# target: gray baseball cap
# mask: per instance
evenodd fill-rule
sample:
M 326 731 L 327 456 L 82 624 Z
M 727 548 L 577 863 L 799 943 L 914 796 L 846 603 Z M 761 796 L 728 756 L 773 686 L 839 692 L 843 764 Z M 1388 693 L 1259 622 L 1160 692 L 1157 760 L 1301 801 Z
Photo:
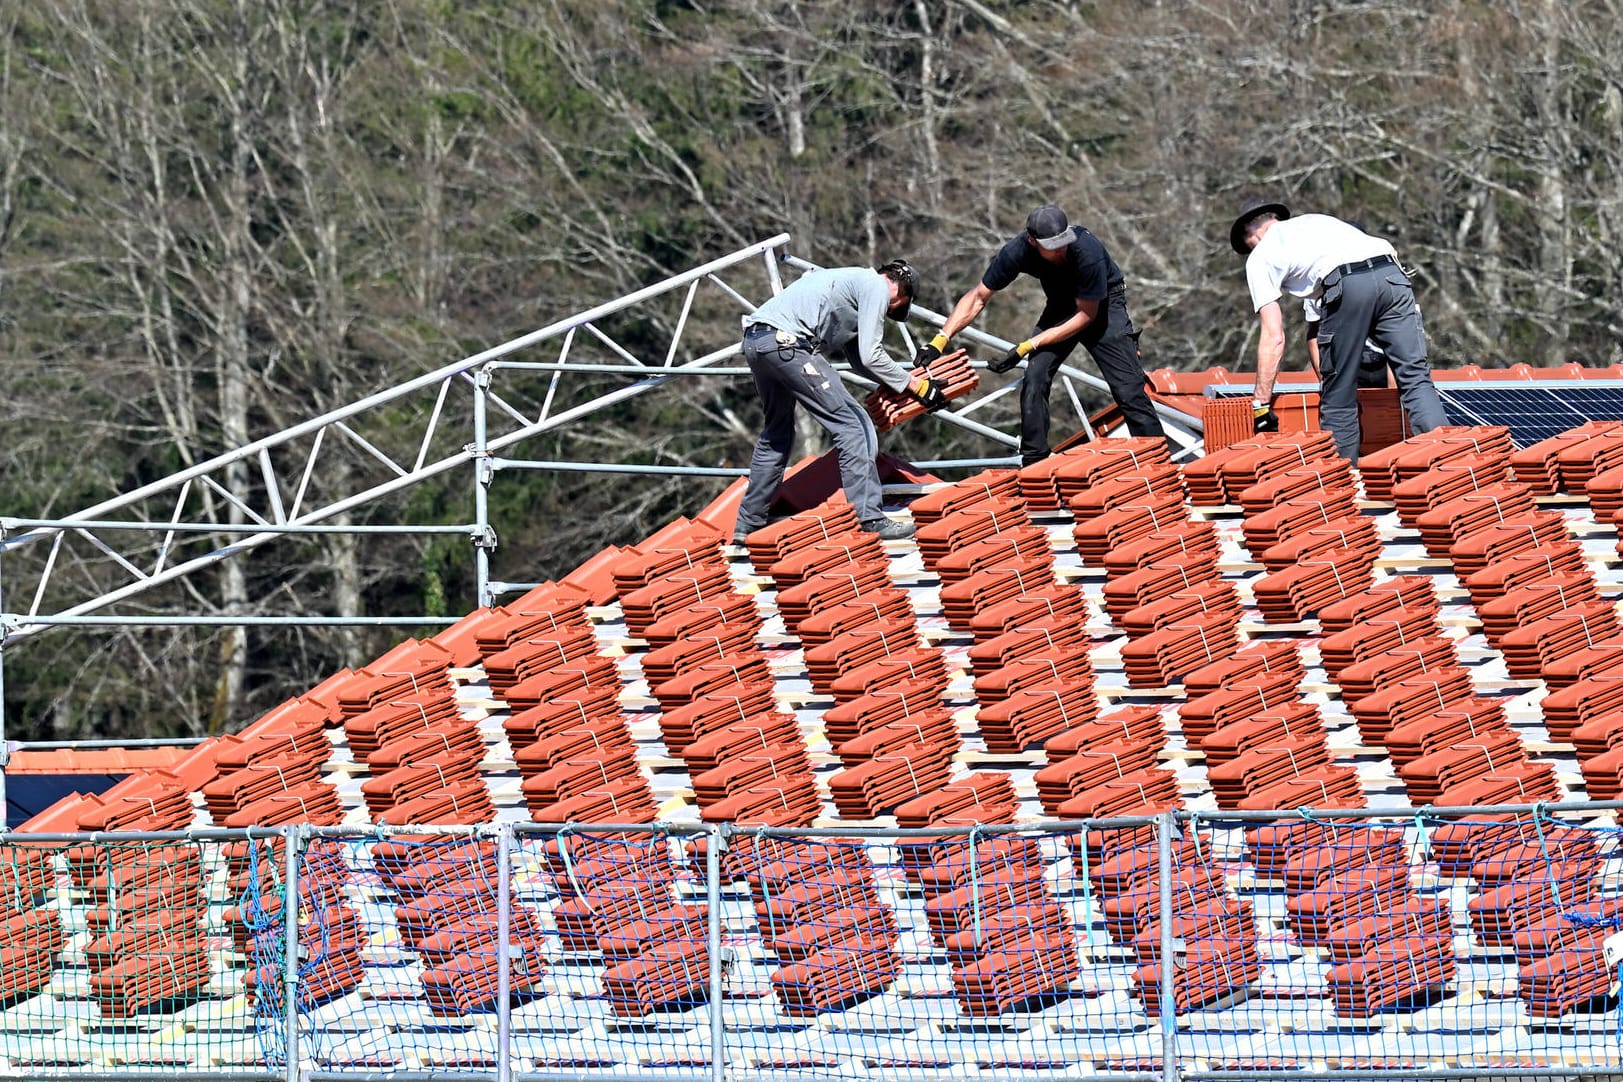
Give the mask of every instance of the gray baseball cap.
M 1070 227 L 1067 217 L 1061 208 L 1051 203 L 1035 208 L 1028 216 L 1025 233 L 1039 246 L 1048 250 L 1055 250 L 1066 247 L 1073 241 L 1075 236 Z

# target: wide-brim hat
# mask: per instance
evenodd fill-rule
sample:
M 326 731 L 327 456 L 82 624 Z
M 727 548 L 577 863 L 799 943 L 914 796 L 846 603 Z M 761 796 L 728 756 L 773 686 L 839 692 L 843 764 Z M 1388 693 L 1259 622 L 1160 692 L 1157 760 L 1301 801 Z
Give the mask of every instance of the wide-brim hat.
M 1245 241 L 1248 226 L 1255 218 L 1269 213 L 1279 220 L 1289 219 L 1291 215 L 1288 207 L 1281 203 L 1269 202 L 1257 197 L 1249 197 L 1242 203 L 1239 214 L 1231 226 L 1229 235 L 1232 248 L 1238 255 L 1245 256 L 1249 254 Z

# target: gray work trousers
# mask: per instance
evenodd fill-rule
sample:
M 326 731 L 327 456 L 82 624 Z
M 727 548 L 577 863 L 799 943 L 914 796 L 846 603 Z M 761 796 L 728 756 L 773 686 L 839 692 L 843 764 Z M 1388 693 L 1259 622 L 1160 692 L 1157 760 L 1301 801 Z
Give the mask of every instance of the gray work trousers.
M 758 323 L 746 330 L 741 351 L 752 373 L 765 415 L 762 432 L 753 449 L 748 487 L 740 505 L 738 520 L 741 529 L 756 530 L 769 522 L 769 510 L 793 451 L 796 406 L 804 407 L 830 435 L 837 454 L 844 492 L 862 524 L 883 518 L 881 485 L 876 465 L 879 438 L 864 408 L 852 397 L 827 359 L 808 345 Z
M 1344 272 L 1339 268 L 1326 276 L 1321 301 L 1323 309 L 1317 336 L 1320 358 L 1320 425 L 1332 433 L 1338 455 L 1356 462 L 1361 438 L 1357 399 L 1359 369 L 1367 338 L 1384 350 L 1413 433 L 1423 433 L 1448 423 L 1432 379 L 1420 312 L 1409 279 L 1395 262 Z

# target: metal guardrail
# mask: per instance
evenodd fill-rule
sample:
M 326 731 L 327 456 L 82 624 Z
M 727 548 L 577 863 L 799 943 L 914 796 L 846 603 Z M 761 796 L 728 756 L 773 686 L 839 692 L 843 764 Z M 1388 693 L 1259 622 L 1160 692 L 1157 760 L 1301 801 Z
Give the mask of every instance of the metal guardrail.
M 441 1079 L 720 1082 L 728 1078 L 945 1077 L 991 1072 L 999 1078 L 1238 1079 L 1593 1077 L 1623 1064 L 1615 1002 L 1601 995 L 1540 1014 L 1536 973 L 1548 958 L 1521 958 L 1475 914 L 1451 909 L 1499 875 L 1556 891 L 1558 909 L 1597 953 L 1598 913 L 1622 913 L 1614 802 L 1485 808 L 1209 813 L 980 827 L 767 829 L 691 824 L 505 824 L 468 827 L 312 827 L 129 834 L 9 835 L 0 846 L 14 873 L 0 894 L 9 968 L 26 975 L 46 924 L 62 925 L 45 984 L 11 993 L 0 1015 L 0 1074 L 41 1079 L 413 1080 Z M 1309 828 L 1354 872 L 1397 844 L 1421 914 L 1451 913 L 1449 930 L 1366 944 L 1365 962 L 1387 941 L 1413 953 L 1414 1001 L 1386 1003 L 1336 970 L 1349 948 L 1308 929 L 1299 908 L 1336 879 L 1290 894 L 1260 878 L 1253 832 L 1278 824 Z M 1488 854 L 1505 838 L 1507 812 L 1545 854 L 1520 870 L 1447 866 L 1432 849 L 1439 832 Z M 663 948 L 686 969 L 674 999 L 658 1002 L 660 976 L 626 980 Z M 1201 866 L 1221 873 L 1212 908 L 1245 918 L 1191 918 L 1189 886 Z M 207 955 L 207 977 L 185 997 L 141 982 L 201 972 L 191 951 Z M 1355 910 L 1364 889 L 1355 878 L 1322 904 Z M 1122 866 L 1100 864 L 1108 853 L 1141 866 L 1126 904 Z M 604 915 L 616 904 L 642 915 L 623 927 Z M 1578 850 L 1590 855 L 1581 882 L 1566 862 Z M 1020 860 L 1037 878 L 1010 877 Z

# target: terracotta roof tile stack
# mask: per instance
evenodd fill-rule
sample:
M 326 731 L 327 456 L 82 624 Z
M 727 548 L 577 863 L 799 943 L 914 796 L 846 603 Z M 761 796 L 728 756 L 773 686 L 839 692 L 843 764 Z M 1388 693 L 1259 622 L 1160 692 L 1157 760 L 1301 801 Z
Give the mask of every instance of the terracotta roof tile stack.
M 971 544 L 1014 530 L 1032 525 L 1026 506 L 1014 499 L 981 502 L 950 514 L 918 528 L 915 540 L 925 566 L 934 572 L 947 556 Z
M 1085 750 L 1119 742 L 1134 743 L 1152 743 L 1159 749 L 1165 746 L 1167 738 L 1160 705 L 1142 705 L 1118 708 L 1091 721 L 1065 730 L 1044 742 L 1044 752 L 1049 764 L 1057 764 Z
M 1396 682 L 1409 677 L 1459 665 L 1458 650 L 1453 640 L 1440 635 L 1427 635 L 1356 662 L 1341 670 L 1336 679 L 1345 701 L 1350 702 L 1372 695 Z
M 1197 614 L 1222 613 L 1232 615 L 1237 623 L 1240 609 L 1238 593 L 1233 583 L 1225 580 L 1217 580 L 1203 583 L 1192 588 L 1179 591 L 1129 610 L 1117 621 L 1130 638 L 1138 638 L 1169 624 Z
M 845 767 L 853 767 L 895 749 L 919 745 L 941 750 L 950 756 L 960 750 L 961 742 L 956 721 L 946 709 L 937 709 L 885 724 L 843 742 L 833 749 Z
M 1130 686 L 1137 688 L 1166 687 L 1176 683 L 1186 674 L 1207 664 L 1233 655 L 1239 647 L 1238 625 L 1229 613 L 1215 612 L 1190 617 L 1171 623 L 1121 647 L 1121 658 Z
M 1280 570 L 1268 573 L 1253 583 L 1253 595 L 1264 620 L 1270 623 L 1294 623 L 1314 616 L 1324 608 L 1368 588 L 1373 583 L 1373 565 L 1356 550 L 1333 548 L 1307 551 L 1298 562 Z
M 526 636 L 549 633 L 585 621 L 588 598 L 580 592 L 554 583 L 544 583 L 507 605 L 485 610 L 460 622 L 458 628 L 466 624 L 471 632 L 478 655 L 470 659 L 459 659 L 457 664 L 468 665 L 480 662 L 484 657 L 507 648 Z M 464 642 L 468 635 L 465 630 L 457 639 Z
M 766 575 L 776 563 L 807 545 L 855 530 L 858 525 L 853 507 L 841 496 L 836 495 L 813 509 L 790 516 L 754 531 L 746 538 L 749 558 L 757 573 Z
M 1019 472 L 1013 469 L 988 469 L 957 483 L 945 485 L 914 500 L 909 505 L 909 511 L 916 525 L 920 526 L 937 521 L 954 512 L 986 502 L 1018 501 L 1020 497 Z
M 1079 748 L 1070 756 L 1054 761 L 1036 772 L 1034 778 L 1039 798 L 1047 815 L 1060 816 L 1060 807 L 1073 798 L 1084 795 L 1094 786 L 1103 782 L 1127 778 L 1156 766 L 1159 752 L 1164 740 L 1146 739 L 1137 741 L 1101 742 L 1091 747 Z
M 1043 626 L 1036 622 L 1050 619 L 1071 621 L 1078 625 L 1085 624 L 1088 618 L 1088 607 L 1084 593 L 1074 585 L 1055 583 L 988 607 L 971 618 L 969 629 L 979 644 L 1024 626 Z
M 1355 490 L 1350 487 L 1337 487 L 1309 492 L 1245 518 L 1242 525 L 1242 535 L 1245 547 L 1258 558 L 1265 550 L 1305 531 L 1357 515 Z
M 954 990 L 962 1013 L 974 1017 L 1001 1015 L 1018 1003 L 1065 990 L 1081 973 L 1070 920 L 1051 895 L 1040 850 L 1033 838 L 1003 836 L 976 842 L 973 853 L 958 839 L 945 839 L 927 851 L 934 857 L 909 865 L 908 876 L 924 891 L 924 914 L 932 942 L 945 951 L 952 966 Z
M 1350 765 L 1333 763 L 1281 781 L 1260 792 L 1248 796 L 1237 806 L 1240 811 L 1273 811 L 1306 807 L 1317 808 L 1366 807 L 1367 801 L 1356 768 Z
M 1555 456 L 1558 466 L 1562 491 L 1576 495 L 1585 495 L 1589 484 L 1596 475 L 1623 465 L 1623 422 L 1590 422 L 1605 427 L 1594 429 L 1586 439 L 1575 441 L 1556 451 Z
M 1046 530 L 1038 525 L 1018 527 L 984 538 L 941 558 L 934 569 L 944 584 L 961 581 L 976 573 L 979 569 L 1035 560 L 1053 565 L 1053 550 Z
M 1213 523 L 1205 521 L 1186 521 L 1135 539 L 1108 553 L 1104 560 L 1104 566 L 1111 580 L 1150 564 L 1203 553 L 1215 564 L 1217 553 L 1216 529 Z
M 1255 673 L 1228 681 L 1221 689 L 1188 699 L 1178 707 L 1182 733 L 1190 746 L 1199 749 L 1206 737 L 1218 729 L 1261 712 L 1277 709 L 1300 698 L 1300 677 L 1287 667 L 1275 671 Z
M 806 648 L 825 645 L 844 632 L 861 629 L 877 622 L 913 622 L 916 617 L 907 593 L 891 586 L 885 586 L 812 614 L 801 621 L 795 632 Z
M 1535 511 L 1510 517 L 1486 526 L 1462 538 L 1451 547 L 1449 554 L 1458 576 L 1463 579 L 1504 557 L 1520 553 L 1548 550 L 1571 539 L 1562 514 L 1554 511 Z
M 782 1012 L 792 1017 L 814 1016 L 889 987 L 902 966 L 895 948 L 900 935 L 893 911 L 881 901 L 872 863 L 861 844 L 781 840 L 772 843 L 748 879 L 764 944 L 780 963 L 770 978 Z
M 1359 958 L 1333 966 L 1326 972 L 1326 991 L 1340 1016 L 1365 1018 L 1446 986 L 1458 969 L 1451 936 L 1446 930 L 1440 933 L 1433 927 L 1423 927 L 1419 932 L 1405 934 L 1388 941 L 1378 942 Z M 1406 933 L 1401 925 L 1391 931 Z
M 1172 878 L 1172 934 L 1175 941 L 1181 938 L 1188 944 L 1176 961 L 1179 976 L 1173 986 L 1177 1011 L 1195 1009 L 1243 989 L 1261 976 L 1255 917 L 1250 902 L 1231 897 L 1220 869 L 1203 863 L 1192 853 L 1179 854 Z M 1105 926 L 1114 941 L 1133 947 L 1137 964 L 1131 981 L 1131 994 L 1140 1000 L 1148 1016 L 1160 1017 L 1162 1009 L 1160 941 L 1163 935 L 1159 905 L 1160 877 L 1154 860 L 1141 860 L 1122 852 L 1096 880 L 1101 895 Z
M 1219 582 L 1215 550 L 1200 550 L 1189 555 L 1169 556 L 1107 579 L 1102 593 L 1105 612 L 1119 622 L 1128 612 L 1176 594 Z
M 0 943 L 4 944 L 5 965 L 0 968 L 0 996 L 9 1001 L 36 994 L 48 985 L 65 941 L 61 914 L 47 903 L 44 890 L 55 877 L 53 862 L 54 847 L 32 848 L 14 841 L 10 847 L 4 877 L 0 879 Z
M 1142 499 L 1165 495 L 1183 496 L 1182 474 L 1178 466 L 1168 462 L 1148 468 L 1115 475 L 1088 487 L 1078 487 L 1075 478 L 1062 473 L 1056 475 L 1060 490 L 1074 519 L 1079 521 L 1093 518 L 1115 507 Z
M 1063 680 L 1048 679 L 1039 684 L 1016 691 L 1004 698 L 981 706 L 976 713 L 977 723 L 987 750 L 995 753 L 1012 754 L 1041 743 L 1067 729 L 1094 721 L 1099 715 L 1098 697 L 1094 687 L 1093 675 L 1090 670 L 1084 676 Z
M 622 613 L 628 632 L 635 637 L 647 639 L 647 629 L 660 620 L 690 606 L 715 600 L 733 592 L 733 581 L 727 564 L 718 557 L 672 572 L 653 580 L 647 585 L 633 590 L 620 598 Z
M 1367 745 L 1383 745 L 1388 734 L 1395 726 L 1443 710 L 1472 697 L 1474 689 L 1469 671 L 1456 665 L 1407 676 L 1373 694 L 1348 702 L 1347 707 L 1357 723 L 1361 737 Z
M 1585 492 L 1596 520 L 1616 524 L 1618 514 L 1623 511 L 1623 466 L 1614 466 L 1593 476 L 1586 485 Z
M 841 565 L 838 569 L 821 572 L 792 587 L 777 594 L 777 606 L 786 628 L 792 634 L 796 634 L 801 623 L 817 613 L 890 586 L 888 562 L 883 560 L 865 560 Z
M 636 840 L 614 845 L 590 841 L 574 854 L 560 853 L 561 859 L 550 860 L 562 899 L 553 907 L 560 941 L 567 951 L 598 950 L 608 964 L 602 974 L 602 990 L 612 1012 L 621 1017 L 642 1017 L 659 1008 L 690 1006 L 704 999 L 708 985 L 708 955 L 706 947 L 706 906 L 681 903 L 675 891 L 675 874 L 663 843 Z M 522 967 L 530 951 L 514 961 Z M 515 973 L 514 986 L 520 986 L 520 973 Z
M 1509 429 L 1504 426 L 1445 426 L 1360 457 L 1358 465 L 1366 496 L 1372 500 L 1391 502 L 1396 484 L 1433 469 L 1450 460 L 1474 454 L 1504 455 L 1508 457 L 1513 449 Z
M 1018 801 L 1010 775 L 1003 771 L 977 771 L 950 780 L 935 792 L 922 795 L 897 806 L 895 813 L 898 827 L 912 829 L 938 825 L 967 814 L 977 814 L 989 822 L 1012 822 L 1018 807 Z M 918 843 L 901 842 L 898 847 L 904 864 L 908 862 L 910 849 Z
M 978 373 L 971 367 L 966 351 L 961 349 L 941 356 L 928 366 L 912 368 L 909 379 L 917 379 L 927 375 L 937 384 L 949 401 L 968 395 L 979 386 Z M 879 433 L 886 432 L 903 422 L 927 412 L 925 406 L 912 396 L 880 386 L 869 393 L 864 400 L 864 407 Z
M 1211 663 L 1192 672 L 1185 678 L 1185 689 L 1190 698 L 1221 690 L 1235 680 L 1255 675 L 1288 672 L 1300 680 L 1305 671 L 1296 643 L 1290 640 L 1261 639 L 1249 643 L 1230 657 Z
M 1445 558 L 1459 541 L 1487 525 L 1532 512 L 1534 508 L 1532 491 L 1526 486 L 1515 482 L 1505 482 L 1460 495 L 1420 515 L 1416 521 L 1424 546 L 1429 556 Z
M 1113 549 L 1132 541 L 1189 521 L 1188 509 L 1182 496 L 1177 493 L 1166 493 L 1146 498 L 1137 498 L 1119 505 L 1093 518 L 1079 521 L 1072 529 L 1079 557 L 1090 566 L 1103 566 L 1104 559 Z
M 1551 575 L 1513 586 L 1500 596 L 1482 602 L 1477 607 L 1485 635 L 1492 646 L 1499 647 L 1509 632 L 1580 605 L 1592 604 L 1599 601 L 1594 575 L 1586 569 L 1580 572 Z
M 1319 615 L 1321 627 L 1327 635 L 1345 631 L 1372 618 L 1402 609 L 1414 615 L 1426 614 L 1434 617 L 1440 608 L 1430 578 L 1417 575 L 1406 575 L 1384 579 L 1362 592 L 1324 609 Z
M 1021 494 L 1027 506 L 1033 511 L 1053 511 L 1062 509 L 1071 495 L 1096 486 L 1117 475 L 1143 471 L 1168 464 L 1171 460 L 1165 440 L 1158 437 L 1129 437 L 1092 441 L 1022 468 L 1019 472 Z
M 1583 557 L 1581 546 L 1575 540 L 1567 540 L 1547 547 L 1502 557 L 1462 578 L 1461 583 L 1468 591 L 1472 603 L 1480 612 L 1483 606 L 1518 587 L 1567 575 L 1592 576 Z
M 1333 457 L 1333 446 L 1323 432 L 1259 434 L 1208 454 L 1184 466 L 1184 478 L 1190 501 L 1199 506 L 1216 506 L 1239 502 L 1242 492 L 1271 478 Z
M 1405 527 L 1417 528 L 1420 516 L 1437 507 L 1462 496 L 1505 483 L 1510 478 L 1507 457 L 1500 454 L 1472 454 L 1448 460 L 1434 468 L 1393 485 L 1392 496 L 1400 520 Z
M 1295 533 L 1286 540 L 1263 550 L 1257 558 L 1270 573 L 1281 572 L 1311 557 L 1330 551 L 1342 551 L 1354 567 L 1372 566 L 1383 548 L 1375 519 L 1360 515 L 1342 518 Z
M 942 652 L 929 647 L 914 648 L 872 661 L 843 673 L 832 683 L 831 692 L 837 703 L 847 703 L 878 690 L 906 683 L 926 683 L 940 693 L 945 692 L 950 679 Z
M 809 680 L 814 690 L 821 694 L 832 694 L 835 681 L 844 673 L 854 671 L 869 663 L 915 650 L 922 643 L 910 608 L 905 619 L 877 619 L 867 624 L 842 631 L 828 642 L 805 648 L 803 656 Z
M 1549 664 L 1579 650 L 1592 647 L 1620 633 L 1616 604 L 1606 600 L 1575 605 L 1509 631 L 1498 642 L 1508 670 L 1513 677 L 1524 679 L 1540 679 Z
M 1258 437 L 1258 445 L 1247 452 L 1224 460 L 1218 467 L 1228 503 L 1239 503 L 1242 492 L 1277 475 L 1304 467 L 1316 462 L 1335 458 L 1333 439 L 1326 430 L 1267 434 Z
M 829 793 L 839 814 L 847 819 L 869 819 L 893 811 L 896 806 L 918 796 L 938 790 L 950 778 L 954 745 L 914 743 L 882 752 L 867 760 L 834 773 L 828 780 Z
M 525 636 L 506 648 L 485 657 L 485 670 L 491 689 L 501 696 L 522 680 L 567 664 L 584 661 L 597 654 L 597 642 L 590 623 L 584 620 L 547 633 Z
M 1022 658 L 1090 645 L 1084 622 L 1067 616 L 1044 614 L 1018 620 L 1012 629 L 979 641 L 969 648 L 968 655 L 973 675 L 978 677 Z
M 1524 762 L 1527 755 L 1519 736 L 1508 729 L 1489 729 L 1480 734 L 1452 741 L 1444 748 L 1415 758 L 1397 769 L 1412 805 L 1438 804 L 1443 793 L 1455 786 Z
M 838 570 L 848 564 L 863 561 L 883 561 L 886 557 L 882 542 L 876 534 L 860 530 L 851 530 L 805 546 L 786 556 L 770 567 L 769 574 L 780 592 L 805 582 L 810 577 L 821 572 Z
M 1274 709 L 1257 712 L 1245 718 L 1229 721 L 1207 734 L 1201 741 L 1200 749 L 1210 770 L 1232 761 L 1248 751 L 1274 743 L 1283 743 L 1304 738 L 1323 738 L 1326 734 L 1320 710 L 1315 704 L 1297 701 L 1284 704 Z
M 748 720 L 758 714 L 775 709 L 775 685 L 769 681 L 757 680 L 716 689 L 676 709 L 662 712 L 659 717 L 659 726 L 667 750 L 678 756 L 684 755 L 690 744 L 726 726 Z
M 588 689 L 599 688 L 618 690 L 620 680 L 618 666 L 612 658 L 593 653 L 577 661 L 563 663 L 533 674 L 507 688 L 501 696 L 512 710 L 519 711 L 530 709 Z
M 1362 619 L 1348 627 L 1326 635 L 1318 642 L 1321 664 L 1332 681 L 1337 680 L 1342 671 L 1352 665 L 1422 638 L 1441 634 L 1435 608 L 1418 607 L 1391 609 Z
M 1237 501 L 1245 515 L 1256 514 L 1301 495 L 1319 490 L 1353 486 L 1351 463 L 1336 456 L 1311 460 L 1290 467 L 1239 491 Z
M 1538 495 L 1553 495 L 1563 490 L 1563 480 L 1558 457 L 1562 451 L 1586 443 L 1594 436 L 1609 432 L 1618 427 L 1618 421 L 1591 421 L 1513 452 L 1508 462 L 1517 480 L 1532 486 Z
M 824 712 L 823 719 L 824 732 L 831 745 L 838 747 L 845 742 L 892 722 L 904 721 L 918 714 L 932 712 L 941 708 L 940 690 L 935 684 L 925 681 L 905 681 L 869 693 L 848 702 L 835 705 Z
M 1547 693 L 1540 704 L 1546 730 L 1552 740 L 1570 744 L 1576 730 L 1586 723 L 1605 716 L 1623 708 L 1623 671 L 1586 677 L 1569 686 Z
M 634 546 L 611 567 L 610 574 L 617 596 L 622 597 L 667 575 L 721 560 L 721 534 L 709 525 L 680 519 L 686 524 L 677 531 L 668 527 L 639 546 Z
M 673 679 L 691 666 L 746 652 L 755 646 L 755 628 L 748 624 L 721 624 L 705 630 L 699 631 L 650 650 L 639 657 L 642 678 L 652 687 Z
M 948 625 L 961 632 L 971 632 L 974 617 L 1001 603 L 1039 592 L 1055 584 L 1051 553 L 1035 558 L 993 562 L 961 580 L 943 585 L 939 592 L 940 603 Z
M 1504 707 L 1497 699 L 1473 696 L 1449 706 L 1395 726 L 1387 733 L 1384 746 L 1395 767 L 1400 771 L 1407 765 L 1424 756 L 1447 750 L 1455 744 L 1484 738 L 1508 729 Z

